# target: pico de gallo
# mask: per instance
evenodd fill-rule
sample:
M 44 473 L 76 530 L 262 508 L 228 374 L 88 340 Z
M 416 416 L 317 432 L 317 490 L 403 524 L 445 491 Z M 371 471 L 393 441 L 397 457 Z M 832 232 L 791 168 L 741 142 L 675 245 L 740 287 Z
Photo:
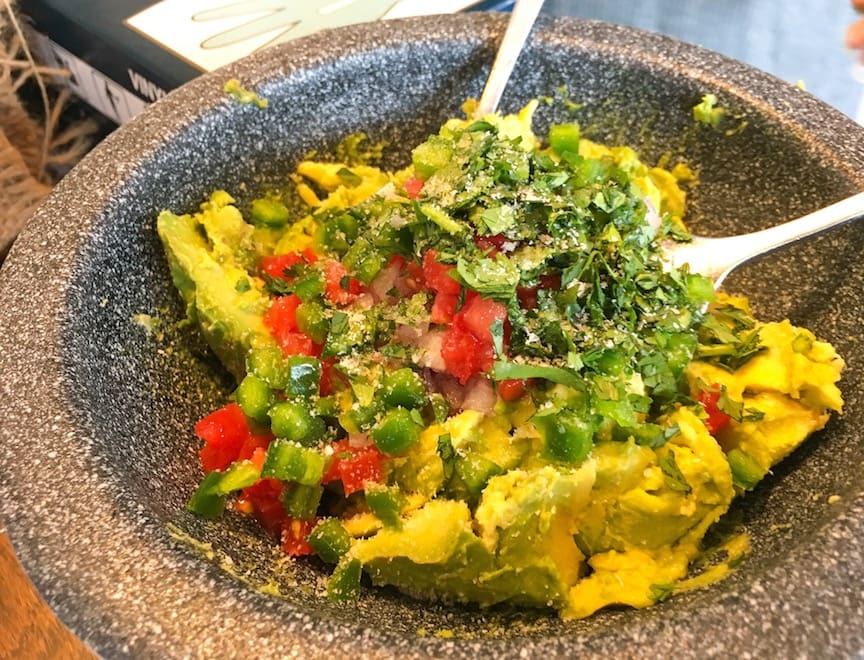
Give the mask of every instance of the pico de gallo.
M 836 384 L 844 364 L 830 345 L 788 322 L 761 323 L 743 298 L 715 294 L 709 278 L 666 263 L 663 243 L 688 239 L 683 217 L 688 167 L 649 167 L 628 147 L 605 147 L 583 138 L 576 123 L 555 124 L 541 140 L 532 132 L 533 101 L 518 115 L 451 120 L 414 150 L 408 168 L 388 173 L 359 156 L 355 138 L 340 162 L 302 161 L 289 180 L 307 210 L 294 214 L 281 190 L 241 205 L 225 191 L 215 191 L 196 214 L 161 213 L 158 225 L 175 282 L 200 330 L 239 383 L 229 402 L 197 423 L 203 479 L 187 505 L 197 515 L 218 520 L 227 511 L 255 517 L 291 557 L 313 556 L 334 567 L 327 594 L 337 602 L 357 599 L 363 575 L 421 598 L 438 598 L 489 605 L 502 602 L 557 609 L 566 618 L 584 617 L 610 604 L 646 607 L 677 592 L 721 577 L 691 576 L 704 536 L 737 496 L 755 487 L 772 468 L 843 405 Z M 746 538 L 727 547 L 730 561 L 747 553 Z

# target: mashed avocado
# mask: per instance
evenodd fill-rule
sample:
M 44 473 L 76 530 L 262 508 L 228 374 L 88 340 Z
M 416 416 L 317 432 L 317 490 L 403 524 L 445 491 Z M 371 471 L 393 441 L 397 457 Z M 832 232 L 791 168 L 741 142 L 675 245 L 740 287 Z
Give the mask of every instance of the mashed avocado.
M 188 506 L 199 515 L 217 519 L 227 508 L 257 517 L 290 556 L 315 554 L 335 567 L 327 591 L 335 601 L 359 597 L 361 574 L 421 599 L 555 608 L 564 618 L 581 618 L 609 605 L 646 607 L 673 594 L 723 578 L 731 561 L 694 574 L 693 567 L 707 561 L 704 536 L 732 504 L 843 406 L 837 382 L 844 363 L 830 345 L 786 321 L 764 323 L 754 318 L 745 299 L 715 294 L 708 278 L 665 264 L 662 241 L 684 239 L 685 192 L 678 183 L 689 170 L 648 166 L 631 147 L 600 145 L 581 138 L 576 124 L 555 125 L 543 141 L 531 129 L 535 102 L 516 115 L 451 120 L 414 151 L 410 167 L 389 173 L 366 162 L 302 161 L 289 180 L 308 211 L 295 217 L 278 191 L 252 203 L 245 215 L 227 192 L 217 191 L 193 214 L 161 213 L 157 224 L 175 283 L 204 338 L 239 381 L 231 402 L 196 425 L 205 477 Z M 748 551 L 746 536 L 728 539 L 722 553 L 735 561 Z

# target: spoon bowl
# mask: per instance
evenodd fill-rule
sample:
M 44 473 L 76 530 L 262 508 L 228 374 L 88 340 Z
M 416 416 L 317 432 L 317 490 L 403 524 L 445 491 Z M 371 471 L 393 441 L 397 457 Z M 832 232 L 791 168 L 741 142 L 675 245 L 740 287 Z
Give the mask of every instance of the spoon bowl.
M 864 217 L 864 191 L 794 220 L 763 230 L 740 235 L 717 238 L 694 236 L 691 242 L 683 243 L 669 243 L 665 246 L 667 262 L 674 267 L 688 265 L 691 272 L 700 273 L 711 278 L 716 289 L 720 287 L 728 275 L 737 267 L 753 259 L 800 240 L 829 230 Z

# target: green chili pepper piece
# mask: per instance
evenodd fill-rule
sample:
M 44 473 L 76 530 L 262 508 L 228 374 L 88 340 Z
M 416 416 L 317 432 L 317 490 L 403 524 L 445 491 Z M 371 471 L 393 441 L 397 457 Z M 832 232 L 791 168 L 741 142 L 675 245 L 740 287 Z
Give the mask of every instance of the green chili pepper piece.
M 455 472 L 462 481 L 471 497 L 475 500 L 479 498 L 489 479 L 503 472 L 502 468 L 494 462 L 476 454 L 469 454 L 463 457 L 457 457 L 455 464 Z
M 224 472 L 212 471 L 208 473 L 187 504 L 187 509 L 206 518 L 219 518 L 224 511 L 225 501 L 225 496 L 231 492 L 253 485 L 259 480 L 261 474 L 257 466 L 247 459 L 233 462 Z
M 291 483 L 283 492 L 282 500 L 285 511 L 292 518 L 303 520 L 313 520 L 316 516 L 323 492 L 323 486 L 319 485 L 305 485 L 297 483 Z
M 404 495 L 397 486 L 390 487 L 379 484 L 370 484 L 365 488 L 365 499 L 372 512 L 385 526 L 400 529 L 402 511 L 407 502 Z
M 251 207 L 250 213 L 253 224 L 257 226 L 277 229 L 285 226 L 290 218 L 290 214 L 286 206 L 282 203 L 278 201 L 265 198 L 253 200 Z
M 276 347 L 265 347 L 251 350 L 247 358 L 247 370 L 262 380 L 270 387 L 275 390 L 283 390 L 288 386 L 289 376 L 287 365 L 280 348 Z
M 311 486 L 321 484 L 327 459 L 320 451 L 304 447 L 296 443 L 276 438 L 269 446 L 261 473 L 261 477 L 272 477 L 285 481 L 289 481 Z
M 335 564 L 347 553 L 351 546 L 351 538 L 339 520 L 335 518 L 328 518 L 317 525 L 308 535 L 307 540 L 319 558 L 326 563 Z
M 368 285 L 387 263 L 389 256 L 376 247 L 366 238 L 361 235 L 347 251 L 342 259 L 343 265 L 362 283 Z
M 550 145 L 555 152 L 560 155 L 566 152 L 578 153 L 579 148 L 580 132 L 579 125 L 571 122 L 566 124 L 555 124 L 550 127 L 548 136 Z
M 344 602 L 356 600 L 359 596 L 362 567 L 359 559 L 351 559 L 345 560 L 344 558 L 337 566 L 328 582 L 327 589 L 328 599 L 334 602 Z
M 321 376 L 321 364 L 319 360 L 313 357 L 295 355 L 288 358 L 287 364 L 288 372 L 288 383 L 285 389 L 286 394 L 305 397 L 318 393 Z
M 426 403 L 427 397 L 426 387 L 422 379 L 411 369 L 406 367 L 385 375 L 383 380 L 382 399 L 385 405 L 392 407 L 399 406 L 410 409 L 422 407 Z
M 727 455 L 727 459 L 730 465 L 734 485 L 746 490 L 752 490 L 765 475 L 765 470 L 749 455 L 741 450 L 736 448 L 731 450 Z
M 235 392 L 235 399 L 245 415 L 250 418 L 262 423 L 266 423 L 268 419 L 267 413 L 273 401 L 273 390 L 261 379 L 251 373 L 245 376 Z
M 402 453 L 418 441 L 423 427 L 415 421 L 407 409 L 399 407 L 391 410 L 386 413 L 380 423 L 374 426 L 371 431 L 372 438 L 379 450 L 390 455 Z
M 326 339 L 329 327 L 329 321 L 324 314 L 324 307 L 319 302 L 312 300 L 301 302 L 296 311 L 296 320 L 299 331 L 307 335 L 316 343 L 322 344 Z
M 326 432 L 326 423 L 321 418 L 313 416 L 311 412 L 305 403 L 291 400 L 275 403 L 269 410 L 269 415 L 271 422 L 271 429 L 276 437 L 300 443 L 309 446 L 317 442 Z

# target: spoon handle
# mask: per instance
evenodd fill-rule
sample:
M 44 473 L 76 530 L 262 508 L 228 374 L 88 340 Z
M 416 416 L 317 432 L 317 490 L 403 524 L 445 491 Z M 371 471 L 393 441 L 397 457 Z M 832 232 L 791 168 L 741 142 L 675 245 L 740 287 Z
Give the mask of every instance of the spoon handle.
M 504 35 L 475 112 L 476 117 L 495 112 L 504 90 L 520 53 L 545 0 L 516 0 Z
M 701 273 L 714 279 L 716 289 L 734 268 L 756 257 L 807 237 L 864 217 L 864 191 L 794 220 L 763 230 L 742 235 L 720 238 L 695 238 L 692 244 L 683 247 L 672 256 L 674 265 L 690 264 L 692 271 Z

